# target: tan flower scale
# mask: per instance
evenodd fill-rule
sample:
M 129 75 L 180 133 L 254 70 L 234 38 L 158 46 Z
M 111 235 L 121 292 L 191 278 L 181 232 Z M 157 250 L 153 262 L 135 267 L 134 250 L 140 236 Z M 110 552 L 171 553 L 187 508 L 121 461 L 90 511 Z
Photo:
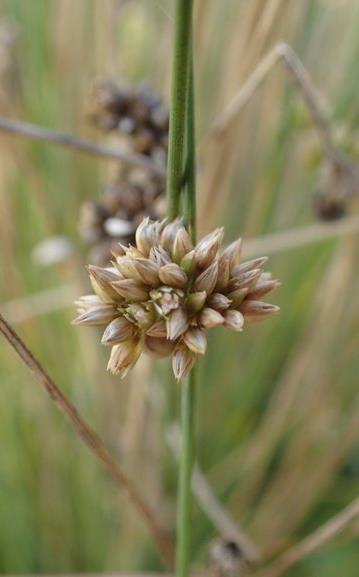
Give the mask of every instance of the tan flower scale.
M 245 322 L 257 321 L 268 317 L 279 310 L 277 306 L 262 302 L 261 298 L 280 284 L 261 269 L 268 258 L 259 258 L 239 264 L 241 248 L 241 238 L 220 251 L 224 231 L 221 227 L 203 238 L 194 246 L 181 220 L 177 220 L 168 224 L 145 218 L 138 227 L 136 233 L 136 247 L 126 247 L 119 245 L 114 254 L 114 259 L 111 267 L 103 268 L 89 265 L 88 269 L 93 289 L 96 294 L 83 296 L 76 302 L 79 316 L 72 323 L 79 325 L 106 325 L 101 342 L 112 348 L 107 370 L 124 377 L 134 365 L 143 351 L 157 358 L 172 356 L 173 373 L 178 381 L 188 374 L 193 367 L 199 355 L 205 355 L 207 347 L 207 330 L 220 325 L 241 332 Z

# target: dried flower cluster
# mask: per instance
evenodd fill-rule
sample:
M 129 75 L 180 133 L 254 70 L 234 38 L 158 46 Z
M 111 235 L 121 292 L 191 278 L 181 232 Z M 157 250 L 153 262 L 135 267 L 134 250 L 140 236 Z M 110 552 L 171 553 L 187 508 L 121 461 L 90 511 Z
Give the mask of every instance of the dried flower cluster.
M 347 157 L 343 157 L 340 163 L 331 161 L 323 163 L 320 178 L 319 186 L 314 197 L 314 207 L 315 213 L 320 220 L 325 221 L 332 221 L 340 219 L 346 215 L 353 199 L 358 194 L 359 188 L 359 174 L 356 166 Z
M 116 163 L 100 202 L 87 201 L 81 206 L 79 227 L 81 239 L 92 246 L 89 256 L 90 263 L 101 265 L 109 264 L 112 250 L 118 242 L 127 245 L 134 242 L 134 234 L 137 227 L 145 216 L 158 220 L 164 216 L 164 206 L 165 178 L 140 168 L 130 168 L 122 163 Z M 144 154 L 148 156 L 164 169 L 167 161 L 168 127 L 168 109 L 159 97 L 147 87 L 130 87 L 120 85 L 109 79 L 96 82 L 87 108 L 88 114 L 95 125 L 107 131 L 122 150 Z
M 161 165 L 165 164 L 165 160 L 168 143 L 169 112 L 167 107 L 159 96 L 152 91 L 147 85 L 135 86 L 120 85 L 110 79 L 101 79 L 95 83 L 91 96 L 87 105 L 87 114 L 94 124 L 104 130 L 117 132 L 124 136 L 128 136 L 131 143 L 132 151 L 149 156 Z
M 79 224 L 80 236 L 86 243 L 91 245 L 89 260 L 92 264 L 105 265 L 110 263 L 112 251 L 116 249 L 119 242 L 125 245 L 134 244 L 136 228 L 146 215 L 156 220 L 164 215 L 165 205 L 164 191 L 165 185 L 164 179 L 155 175 L 151 175 L 140 169 L 133 169 L 126 180 L 112 183 L 108 183 L 100 201 L 85 201 L 81 207 Z
M 190 372 L 199 355 L 204 355 L 207 347 L 206 330 L 221 325 L 240 332 L 245 321 L 255 321 L 264 319 L 278 311 L 278 307 L 261 301 L 262 297 L 279 284 L 270 274 L 262 271 L 266 256 L 238 264 L 241 248 L 241 239 L 237 240 L 219 252 L 224 230 L 220 228 L 201 239 L 195 247 L 188 233 L 180 220 L 167 224 L 145 218 L 136 230 L 136 246 L 127 247 L 119 245 L 113 253 L 114 259 L 111 267 L 88 266 L 91 281 L 95 294 L 82 297 L 76 302 L 79 315 L 73 322 L 78 325 L 107 325 L 102 338 L 102 343 L 112 347 L 108 368 L 112 373 L 124 377 L 134 365 L 143 351 L 157 357 L 171 356 L 174 375 L 178 381 Z

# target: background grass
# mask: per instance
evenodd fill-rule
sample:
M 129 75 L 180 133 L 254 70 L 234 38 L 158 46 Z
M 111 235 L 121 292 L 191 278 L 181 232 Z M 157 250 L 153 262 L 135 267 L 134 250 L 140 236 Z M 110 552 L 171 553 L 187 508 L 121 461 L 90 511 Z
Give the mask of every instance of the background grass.
M 211 335 L 209 354 L 201 365 L 198 437 L 199 462 L 219 497 L 269 558 L 318 526 L 354 498 L 358 487 L 358 297 L 358 239 L 353 236 L 280 253 L 270 259 L 270 268 L 284 283 L 273 299 L 283 308 L 280 315 L 266 324 L 249 328 L 240 336 L 219 330 Z M 3 340 L 0 344 L 0 569 L 1 573 L 148 570 L 162 567 L 153 543 L 131 506 L 108 480 Z M 0 42 L 0 113 L 100 140 L 83 116 L 85 99 L 95 76 L 106 74 L 128 82 L 148 81 L 167 99 L 168 91 L 172 4 L 161 0 L 1 0 L 0 26 L 10 33 L 11 42 Z M 355 0 L 197 0 L 195 21 L 198 125 L 200 139 L 262 56 L 279 40 L 286 40 L 297 52 L 326 100 L 335 131 L 355 159 L 359 116 L 358 94 L 359 6 Z M 203 231 L 225 222 L 228 241 L 239 234 L 252 237 L 313 222 L 312 198 L 324 160 L 315 130 L 298 95 L 279 65 L 224 138 L 203 149 L 200 160 L 200 227 Z M 121 383 L 105 374 L 106 351 L 99 346 L 96 331 L 77 330 L 69 324 L 74 311 L 69 307 L 40 316 L 33 314 L 17 328 L 50 373 L 93 424 L 131 474 L 169 528 L 174 527 L 176 469 L 162 436 L 171 411 L 153 409 L 168 391 L 150 386 L 140 373 Z M 74 294 L 83 294 L 86 283 L 84 248 L 62 266 L 42 268 L 33 263 L 31 249 L 49 235 L 67 235 L 78 245 L 78 211 L 83 199 L 98 198 L 110 164 L 42 144 L 0 135 L 0 294 L 2 302 L 66 284 L 75 285 Z M 356 525 L 292 570 L 290 576 L 356 577 L 359 560 Z M 197 564 L 203 564 L 210 540 L 217 534 L 202 511 L 195 507 L 193 556 Z M 177 399 L 173 392 L 172 413 Z

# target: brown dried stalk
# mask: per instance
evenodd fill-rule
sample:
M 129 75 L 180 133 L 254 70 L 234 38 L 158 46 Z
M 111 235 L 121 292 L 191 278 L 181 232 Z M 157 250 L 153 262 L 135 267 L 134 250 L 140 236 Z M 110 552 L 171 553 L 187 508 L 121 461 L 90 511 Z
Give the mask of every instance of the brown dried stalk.
M 104 159 L 121 161 L 130 164 L 144 168 L 162 176 L 166 175 L 164 169 L 159 166 L 144 156 L 139 154 L 127 154 L 117 149 L 85 140 L 73 135 L 47 129 L 36 125 L 7 118 L 0 116 L 0 131 L 12 134 L 16 134 L 27 138 L 45 141 L 61 147 L 84 153 Z
M 324 524 L 310 535 L 286 551 L 276 559 L 273 563 L 263 570 L 257 573 L 258 577 L 279 577 L 288 569 L 310 554 L 340 533 L 355 519 L 359 516 L 359 496 L 339 513 Z
M 131 481 L 124 473 L 108 452 L 102 441 L 82 417 L 77 410 L 58 387 L 36 359 L 16 332 L 5 320 L 0 314 L 0 330 L 6 339 L 33 374 L 38 382 L 43 386 L 60 411 L 70 422 L 73 428 L 88 448 L 107 471 L 120 489 L 124 490 L 131 501 L 148 526 L 168 567 L 172 569 L 174 561 L 174 553 L 173 546 L 166 532 L 159 524 L 154 513 L 134 487 Z
M 321 106 L 321 98 L 316 89 L 309 74 L 296 54 L 288 44 L 281 42 L 274 47 L 260 62 L 220 116 L 214 123 L 204 138 L 202 144 L 206 144 L 211 138 L 222 138 L 244 108 L 278 62 L 283 62 L 303 98 L 318 133 L 327 156 L 332 162 L 351 173 L 352 177 L 359 180 L 359 174 L 356 166 L 336 145 L 331 126 Z

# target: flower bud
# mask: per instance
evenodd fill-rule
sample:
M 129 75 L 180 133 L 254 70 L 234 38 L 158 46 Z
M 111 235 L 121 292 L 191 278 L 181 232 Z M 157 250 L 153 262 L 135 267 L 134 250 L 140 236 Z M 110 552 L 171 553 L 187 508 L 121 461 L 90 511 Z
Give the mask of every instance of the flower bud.
M 72 324 L 76 325 L 91 326 L 100 326 L 106 324 L 114 319 L 118 313 L 117 312 L 117 308 L 109 304 L 100 304 L 100 305 L 89 308 L 79 316 L 72 321 Z
M 177 232 L 174 241 L 173 245 L 172 254 L 173 259 L 176 263 L 180 263 L 184 256 L 188 253 L 193 250 L 193 244 L 189 234 L 185 228 L 181 227 Z
M 197 265 L 201 268 L 207 268 L 213 261 L 217 255 L 219 247 L 222 241 L 223 237 L 223 228 L 219 228 L 207 235 L 196 245 L 195 250 L 195 258 Z
M 161 244 L 163 248 L 171 254 L 172 254 L 173 247 L 175 238 L 178 232 L 183 226 L 182 219 L 179 218 L 166 225 L 163 230 L 161 236 Z
M 100 269 L 100 267 L 89 266 L 88 268 L 90 279 L 91 284 L 94 291 L 101 301 L 105 303 L 110 303 L 117 302 L 121 300 L 115 290 L 110 283 L 111 283 L 110 278 L 118 280 L 120 277 L 120 275 L 114 276 L 112 272 L 108 274 L 108 273 L 102 271 L 106 271 L 106 269 Z
M 173 353 L 172 360 L 172 366 L 175 378 L 176 378 L 177 382 L 179 381 L 189 373 L 193 367 L 196 361 L 197 355 L 190 350 L 184 345 L 180 343 L 176 348 Z
M 210 297 L 208 303 L 209 307 L 219 311 L 223 311 L 227 309 L 228 309 L 231 304 L 231 299 L 226 296 L 220 293 L 213 293 Z
M 136 243 L 137 249 L 141 252 L 143 256 L 148 256 L 152 247 L 158 244 L 160 240 L 159 229 L 159 223 L 153 222 L 147 217 L 141 223 L 138 227 L 136 231 Z
M 158 266 L 148 259 L 142 257 L 138 258 L 132 258 L 128 256 L 117 258 L 116 267 L 124 278 L 130 279 L 153 286 L 158 286 L 159 282 L 158 275 Z
M 259 321 L 273 314 L 274 314 L 280 310 L 278 306 L 260 301 L 248 300 L 247 299 L 240 305 L 240 310 L 244 316 L 246 320 L 252 322 Z
M 212 293 L 217 281 L 218 273 L 218 262 L 214 261 L 211 265 L 200 274 L 196 279 L 193 287 L 195 291 L 205 291 L 208 295 Z
M 180 263 L 181 268 L 185 271 L 187 275 L 189 275 L 194 271 L 196 266 L 195 256 L 195 252 L 196 251 L 192 250 L 183 257 Z
M 256 284 L 251 290 L 249 294 L 249 300 L 257 300 L 262 297 L 268 293 L 272 290 L 282 285 L 278 280 L 261 280 L 261 276 Z
M 230 328 L 236 331 L 242 331 L 244 323 L 244 318 L 240 311 L 230 309 L 224 313 L 224 326 L 228 328 Z
M 166 320 L 162 319 L 157 321 L 146 331 L 146 334 L 152 337 L 161 338 L 165 338 L 167 337 L 167 333 Z
M 228 288 L 228 284 L 230 277 L 230 262 L 229 258 L 220 258 L 218 265 L 218 272 L 217 281 L 215 287 L 215 291 L 219 292 L 223 291 Z
M 126 301 L 144 301 L 148 299 L 148 292 L 145 286 L 137 282 L 132 279 L 123 279 L 111 284 L 118 294 L 120 294 Z
M 223 324 L 224 320 L 223 316 L 217 311 L 206 306 L 201 313 L 199 320 L 200 323 L 204 328 L 209 329 Z
M 242 240 L 243 239 L 239 238 L 226 247 L 223 252 L 219 260 L 221 265 L 222 259 L 228 261 L 229 265 L 230 272 L 232 271 L 234 266 L 236 265 L 239 260 L 241 252 L 242 246 Z
M 186 286 L 188 279 L 186 273 L 175 263 L 171 263 L 165 265 L 159 269 L 159 277 L 163 284 L 170 286 L 177 287 L 181 288 Z
M 207 340 L 205 332 L 200 329 L 196 328 L 191 328 L 187 330 L 183 337 L 184 342 L 189 349 L 193 352 L 197 354 L 204 355 L 207 349 Z
M 171 260 L 169 255 L 162 246 L 155 246 L 157 247 L 153 247 L 150 251 L 149 257 L 154 263 L 160 267 L 165 265 L 171 262 Z
M 232 291 L 241 288 L 246 288 L 249 290 L 254 287 L 261 274 L 261 269 L 253 269 L 238 275 L 234 275 L 230 280 L 228 286 L 229 290 Z
M 261 269 L 264 264 L 268 261 L 268 257 L 264 256 L 265 257 L 261 257 L 244 262 L 234 267 L 233 274 L 233 276 L 237 276 L 241 275 L 241 274 L 254 269 Z
M 114 345 L 127 340 L 134 336 L 135 329 L 134 325 L 129 322 L 123 317 L 117 317 L 107 326 L 103 334 L 102 338 L 101 343 L 105 345 Z
M 103 305 L 103 303 L 100 298 L 96 295 L 95 294 L 91 294 L 89 295 L 85 295 L 76 300 L 74 303 L 76 307 L 78 314 L 81 314 L 94 307 Z
M 199 312 L 203 307 L 206 301 L 207 297 L 207 293 L 204 291 L 200 291 L 198 292 L 190 293 L 187 298 L 187 305 L 190 310 L 194 312 Z
M 189 325 L 188 314 L 181 308 L 177 308 L 170 313 L 167 319 L 167 339 L 172 340 L 176 339 L 186 331 Z
M 146 334 L 144 341 L 144 348 L 146 352 L 152 356 L 160 358 L 169 356 L 172 352 L 175 346 L 175 343 L 165 338 L 159 338 L 147 335 Z
M 124 378 L 128 372 L 136 363 L 141 353 L 142 347 L 139 339 L 133 338 L 114 346 L 113 346 L 107 368 L 114 375 L 120 374 L 120 378 Z
M 247 295 L 248 293 L 248 288 L 240 288 L 233 291 L 228 294 L 228 298 L 231 299 L 232 303 L 232 308 L 237 308 L 242 302 Z

